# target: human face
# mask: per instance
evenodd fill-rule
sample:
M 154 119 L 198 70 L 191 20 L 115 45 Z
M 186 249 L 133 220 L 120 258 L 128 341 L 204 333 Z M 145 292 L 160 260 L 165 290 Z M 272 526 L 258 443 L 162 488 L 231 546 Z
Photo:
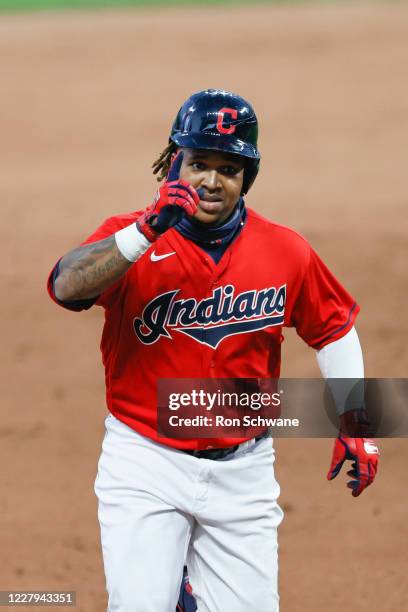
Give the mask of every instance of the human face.
M 196 189 L 201 188 L 205 191 L 200 201 L 194 219 L 205 224 L 219 224 L 228 218 L 238 201 L 242 190 L 244 174 L 244 162 L 241 157 L 220 152 L 207 150 L 183 148 L 183 159 L 180 171 L 180 179 L 185 180 Z

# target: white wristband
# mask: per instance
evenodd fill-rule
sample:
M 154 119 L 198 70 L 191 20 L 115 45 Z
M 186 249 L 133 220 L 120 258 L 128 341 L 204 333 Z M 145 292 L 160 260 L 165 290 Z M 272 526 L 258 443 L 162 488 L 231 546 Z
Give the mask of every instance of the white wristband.
M 115 233 L 115 240 L 118 248 L 121 253 L 128 261 L 133 262 L 138 260 L 152 244 L 137 228 L 136 223 L 132 223 L 132 224 L 120 230 Z

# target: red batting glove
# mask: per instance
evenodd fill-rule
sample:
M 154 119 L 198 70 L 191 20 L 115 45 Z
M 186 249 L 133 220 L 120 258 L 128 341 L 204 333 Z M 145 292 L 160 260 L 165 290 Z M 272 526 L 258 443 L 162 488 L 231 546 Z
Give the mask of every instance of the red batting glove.
M 153 202 L 139 218 L 136 223 L 138 228 L 150 242 L 154 242 L 159 236 L 179 222 L 185 214 L 192 217 L 196 212 L 200 197 L 196 190 L 187 182 L 179 179 L 179 173 L 183 157 L 181 150 L 174 159 L 165 183 L 161 186 L 157 192 Z
M 352 490 L 352 494 L 355 498 L 360 495 L 366 487 L 372 483 L 376 475 L 378 464 L 379 451 L 373 439 L 367 438 L 353 438 L 340 435 L 335 440 L 331 465 L 327 477 L 328 481 L 334 479 L 340 471 L 345 460 L 353 460 L 352 469 L 347 472 L 347 475 L 353 478 L 347 485 Z

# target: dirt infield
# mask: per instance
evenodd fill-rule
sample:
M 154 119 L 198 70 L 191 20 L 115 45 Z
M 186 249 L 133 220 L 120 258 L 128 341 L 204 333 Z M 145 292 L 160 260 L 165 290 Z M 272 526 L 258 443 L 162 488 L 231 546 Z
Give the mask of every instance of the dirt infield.
M 1 108 L 0 169 L 1 233 L 4 265 L 2 269 L 2 392 L 0 438 L 1 492 L 0 503 L 0 589 L 77 589 L 80 612 L 103 612 L 106 602 L 93 483 L 103 430 L 104 382 L 98 347 L 103 314 L 98 308 L 78 315 L 56 308 L 44 293 L 48 270 L 60 255 L 86 237 L 106 216 L 146 206 L 156 186 L 149 166 L 164 144 L 174 113 L 190 92 L 209 86 L 236 90 L 253 102 L 261 122 L 262 170 L 246 204 L 304 234 L 362 305 L 357 327 L 365 350 L 367 376 L 398 377 L 407 376 L 407 190 L 408 92 L 406 69 L 408 54 L 408 6 L 403 3 L 353 4 L 340 7 L 308 6 L 113 12 L 21 15 L 0 18 Z M 407 497 L 405 470 L 408 458 L 407 440 L 382 441 L 383 456 L 377 481 L 360 499 L 353 499 L 345 488 L 345 476 L 330 484 L 325 481 L 331 450 L 330 440 L 277 440 L 277 471 L 286 517 L 280 532 L 280 575 L 282 612 L 389 612 L 408 610 L 406 583 Z M 284 351 L 284 376 L 318 376 L 314 354 L 288 331 Z

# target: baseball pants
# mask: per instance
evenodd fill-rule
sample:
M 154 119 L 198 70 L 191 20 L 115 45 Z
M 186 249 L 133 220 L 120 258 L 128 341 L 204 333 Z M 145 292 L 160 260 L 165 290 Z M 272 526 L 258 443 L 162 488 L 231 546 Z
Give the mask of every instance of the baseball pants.
M 278 569 L 277 542 L 277 529 L 284 515 L 277 502 L 280 490 L 274 476 L 274 454 L 271 438 L 246 442 L 234 453 L 221 460 L 200 459 L 157 443 L 137 433 L 110 414 L 106 419 L 106 431 L 95 484 L 95 491 L 99 501 L 98 514 L 107 588 L 109 597 L 108 612 L 175 612 L 183 573 L 183 566 L 186 561 L 199 612 L 279 612 L 279 603 L 277 580 Z

